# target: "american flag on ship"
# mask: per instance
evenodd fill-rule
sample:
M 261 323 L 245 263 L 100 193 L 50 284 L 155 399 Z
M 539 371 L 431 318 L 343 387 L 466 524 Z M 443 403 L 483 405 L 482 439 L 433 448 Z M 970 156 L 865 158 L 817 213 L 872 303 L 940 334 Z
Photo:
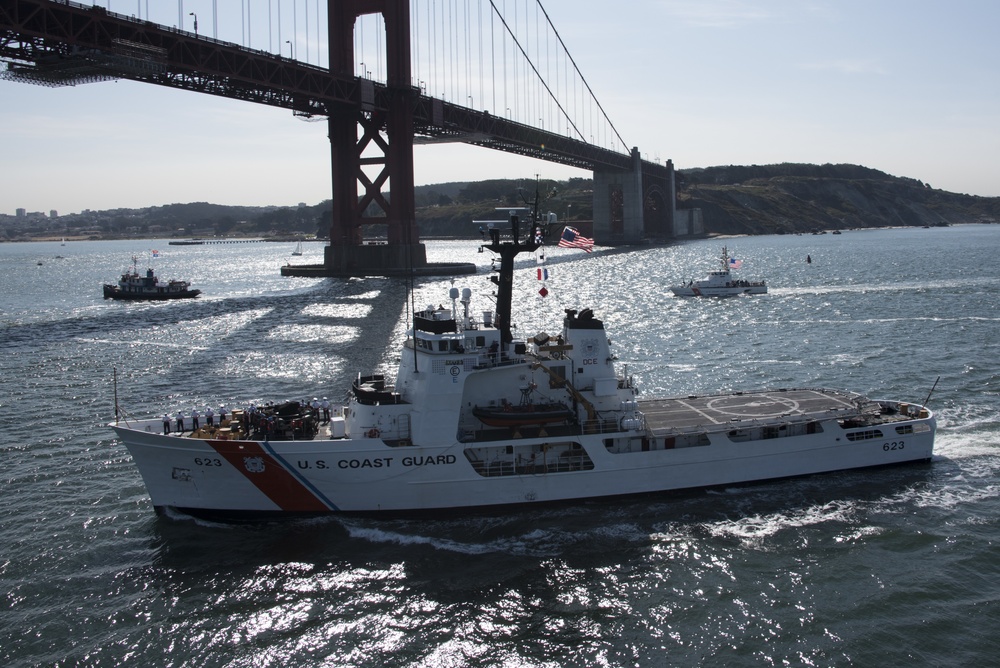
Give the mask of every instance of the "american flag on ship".
M 739 269 L 742 265 L 742 261 L 735 258 L 729 258 L 729 269 Z
M 593 239 L 582 236 L 574 227 L 565 226 L 558 244 L 559 247 L 568 248 L 579 248 L 584 250 L 588 253 L 592 251 L 594 243 Z

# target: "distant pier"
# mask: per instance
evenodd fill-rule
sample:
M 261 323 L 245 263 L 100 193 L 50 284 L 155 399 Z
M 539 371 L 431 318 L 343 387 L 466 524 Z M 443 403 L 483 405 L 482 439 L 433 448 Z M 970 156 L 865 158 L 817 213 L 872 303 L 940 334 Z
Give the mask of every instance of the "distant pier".
M 407 267 L 405 262 L 400 267 L 384 256 L 391 249 L 387 244 L 378 242 L 345 248 L 346 256 L 330 258 L 329 263 L 320 264 L 298 265 L 287 264 L 280 268 L 280 275 L 290 277 L 315 277 L 406 276 L 441 276 L 471 274 L 477 273 L 476 265 L 472 263 L 427 263 L 421 243 L 417 260 Z M 194 239 L 169 241 L 168 245 L 187 246 L 221 244 L 240 244 L 274 242 L 283 243 L 294 243 L 301 240 L 284 238 L 278 239 L 249 239 L 228 238 L 224 239 Z M 378 256 L 372 256 L 373 250 Z M 328 248 L 326 255 L 330 255 Z
M 231 244 L 256 243 L 260 243 L 269 241 L 294 242 L 299 240 L 291 239 L 272 240 L 258 239 L 237 239 L 219 239 L 203 240 L 199 239 L 185 240 L 169 241 L 168 245 L 182 246 L 189 245 Z
M 475 264 L 469 263 L 427 263 L 421 266 L 409 268 L 396 268 L 361 266 L 346 268 L 336 268 L 321 264 L 305 265 L 289 265 L 282 266 L 280 272 L 282 276 L 295 277 L 338 277 L 342 278 L 368 276 L 402 277 L 411 276 L 441 276 L 471 274 L 475 274 L 477 270 Z

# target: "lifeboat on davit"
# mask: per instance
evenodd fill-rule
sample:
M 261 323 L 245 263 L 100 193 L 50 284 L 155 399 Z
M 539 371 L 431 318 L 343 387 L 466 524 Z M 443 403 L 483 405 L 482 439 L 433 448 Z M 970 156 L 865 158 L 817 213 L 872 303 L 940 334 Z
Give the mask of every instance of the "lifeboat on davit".
M 486 425 L 496 427 L 512 427 L 541 425 L 565 421 L 573 418 L 575 414 L 573 410 L 565 404 L 560 402 L 546 403 L 529 403 L 517 405 L 504 401 L 498 406 L 477 406 L 473 408 L 473 415 Z

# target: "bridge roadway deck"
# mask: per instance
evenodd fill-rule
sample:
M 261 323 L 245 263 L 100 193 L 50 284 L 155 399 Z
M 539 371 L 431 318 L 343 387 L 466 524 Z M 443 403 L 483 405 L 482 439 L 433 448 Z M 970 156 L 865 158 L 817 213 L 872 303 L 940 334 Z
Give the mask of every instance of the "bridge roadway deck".
M 752 423 L 765 424 L 770 422 L 801 421 L 825 418 L 830 416 L 847 417 L 858 415 L 864 400 L 860 395 L 839 391 L 816 389 L 781 389 L 694 397 L 640 400 L 637 406 L 645 417 L 648 428 L 655 436 L 693 430 L 718 431 L 727 426 L 735 428 L 748 426 Z

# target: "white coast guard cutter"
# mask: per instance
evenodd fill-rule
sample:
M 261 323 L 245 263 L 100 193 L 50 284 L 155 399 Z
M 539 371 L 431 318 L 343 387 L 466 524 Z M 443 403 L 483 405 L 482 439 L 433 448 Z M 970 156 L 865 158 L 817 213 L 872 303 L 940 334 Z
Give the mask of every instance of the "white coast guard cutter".
M 326 419 L 320 410 L 295 403 L 231 415 L 220 425 L 163 434 L 160 419 L 111 424 L 133 457 L 157 511 L 172 507 L 191 514 L 223 516 L 349 512 L 382 514 L 554 502 L 730 484 L 926 460 L 932 456 L 936 420 L 926 407 L 892 400 L 873 400 L 843 391 L 786 388 L 715 395 L 639 400 L 632 378 L 617 374 L 604 325 L 590 309 L 566 311 L 559 336 L 514 340 L 510 329 L 514 257 L 539 247 L 538 232 L 512 214 L 508 231 L 491 230 L 487 249 L 501 258 L 496 283 L 496 309 L 477 318 L 470 313 L 471 293 L 452 290 L 450 308 L 433 308 L 417 314 L 403 347 L 394 384 L 380 376 L 359 376 L 353 383 L 349 402 Z

